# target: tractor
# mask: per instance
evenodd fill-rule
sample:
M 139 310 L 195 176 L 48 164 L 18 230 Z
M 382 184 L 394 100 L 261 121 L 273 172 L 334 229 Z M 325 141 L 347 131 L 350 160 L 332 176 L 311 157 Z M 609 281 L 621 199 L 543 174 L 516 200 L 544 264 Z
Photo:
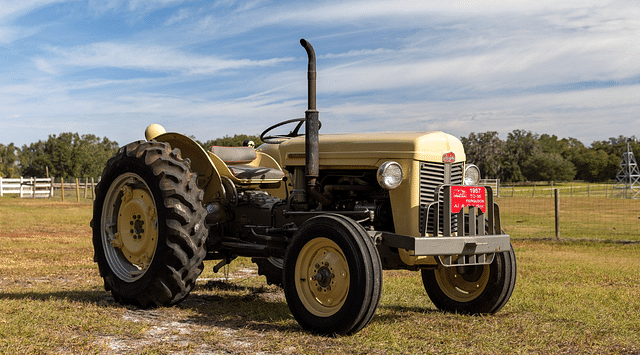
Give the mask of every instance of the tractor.
M 480 172 L 474 164 L 467 164 L 463 147 L 459 139 L 442 132 L 319 134 L 321 124 L 316 106 L 316 57 L 310 42 L 301 40 L 308 57 L 308 107 L 303 118 L 287 120 L 267 128 L 260 136 L 264 143 L 257 147 L 214 147 L 208 150 L 186 135 L 168 132 L 160 125 L 152 124 L 145 131 L 146 139 L 124 145 L 107 163 L 97 187 L 92 219 L 94 258 L 106 288 L 118 303 L 147 307 L 175 305 L 189 295 L 204 267 L 203 260 L 218 260 L 213 269 L 217 272 L 238 257 L 247 257 L 257 264 L 259 274 L 265 276 L 268 283 L 281 286 L 293 317 L 305 331 L 326 335 L 346 335 L 356 333 L 372 320 L 381 298 L 383 270 L 400 269 L 420 272 L 427 295 L 440 311 L 469 314 L 492 314 L 502 308 L 510 298 L 516 282 L 516 259 L 509 237 L 501 228 L 499 209 L 490 186 L 479 186 Z M 279 128 L 288 134 L 276 134 Z

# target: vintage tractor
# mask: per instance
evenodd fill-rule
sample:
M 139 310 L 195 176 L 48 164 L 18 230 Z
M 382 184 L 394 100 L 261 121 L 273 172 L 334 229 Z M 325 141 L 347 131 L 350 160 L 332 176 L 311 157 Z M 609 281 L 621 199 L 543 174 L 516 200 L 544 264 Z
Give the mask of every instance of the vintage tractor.
M 508 236 L 501 231 L 499 211 L 489 187 L 478 186 L 479 170 L 466 162 L 461 141 L 443 132 L 347 134 L 319 135 L 320 124 L 315 99 L 316 62 L 313 48 L 306 40 L 300 40 L 308 55 L 308 108 L 304 118 L 285 121 L 269 128 L 261 135 L 264 144 L 259 147 L 214 147 L 208 152 L 192 139 L 179 133 L 168 133 L 159 125 L 148 126 L 145 140 L 124 145 L 107 163 L 97 188 L 92 225 L 95 256 L 104 284 L 118 302 L 146 307 L 176 304 L 188 296 L 203 268 L 203 260 L 220 260 L 214 268 L 215 272 L 237 257 L 251 257 L 269 283 L 282 286 L 291 313 L 304 329 L 319 334 L 354 334 L 370 322 L 379 303 L 384 269 L 420 270 L 427 294 L 439 310 L 471 314 L 495 312 L 504 306 L 512 294 L 516 278 L 516 259 Z M 288 134 L 272 133 L 285 124 L 293 128 Z

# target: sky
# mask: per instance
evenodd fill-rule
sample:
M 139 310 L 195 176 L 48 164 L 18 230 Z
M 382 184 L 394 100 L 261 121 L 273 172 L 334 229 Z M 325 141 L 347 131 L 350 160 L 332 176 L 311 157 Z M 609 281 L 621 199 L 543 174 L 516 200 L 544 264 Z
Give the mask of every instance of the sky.
M 65 132 L 103 136 L 122 145 L 144 138 L 144 129 L 153 122 L 204 141 L 236 134 L 258 134 L 274 123 L 305 116 L 307 57 L 299 42 L 304 37 L 314 46 L 317 57 L 317 106 L 322 124 L 321 133 L 440 130 L 458 136 L 497 130 L 503 140 L 515 129 L 575 138 L 588 146 L 594 141 L 622 135 L 640 137 L 640 4 L 636 0 L 622 1 L 593 0 L 389 1 L 375 0 L 309 1 L 231 0 L 209 1 L 167 0 L 0 0 L 0 144 L 26 145 Z

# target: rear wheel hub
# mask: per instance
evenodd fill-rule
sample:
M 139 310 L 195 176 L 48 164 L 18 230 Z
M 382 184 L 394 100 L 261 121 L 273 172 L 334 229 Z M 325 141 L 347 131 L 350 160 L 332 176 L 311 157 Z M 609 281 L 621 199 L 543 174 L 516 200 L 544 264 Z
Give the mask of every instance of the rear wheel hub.
M 120 249 L 124 256 L 132 263 L 139 266 L 143 270 L 147 268 L 155 251 L 157 243 L 157 226 L 154 226 L 157 215 L 153 199 L 149 192 L 145 189 L 132 189 L 128 184 L 122 187 L 122 201 L 118 213 L 118 232 L 122 241 L 122 245 Z

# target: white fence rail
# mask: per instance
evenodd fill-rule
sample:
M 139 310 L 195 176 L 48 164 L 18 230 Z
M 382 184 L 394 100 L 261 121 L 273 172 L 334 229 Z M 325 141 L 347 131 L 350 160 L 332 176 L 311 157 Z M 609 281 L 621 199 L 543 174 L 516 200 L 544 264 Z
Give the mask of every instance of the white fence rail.
M 479 185 L 483 185 L 492 187 L 494 197 L 495 196 L 500 196 L 500 179 L 482 179 L 479 181 Z
M 4 178 L 0 177 L 0 196 L 4 196 L 6 194 L 18 194 L 23 198 L 27 197 L 36 198 L 48 198 L 53 196 L 53 186 L 51 178 L 27 178 L 23 177 L 17 178 Z

